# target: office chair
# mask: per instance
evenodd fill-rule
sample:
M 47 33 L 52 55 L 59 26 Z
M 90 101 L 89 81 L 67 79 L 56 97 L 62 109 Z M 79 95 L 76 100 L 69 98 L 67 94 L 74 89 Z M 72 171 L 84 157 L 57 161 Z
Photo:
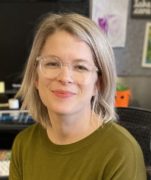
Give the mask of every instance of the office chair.
M 151 111 L 139 108 L 131 107 L 117 107 L 116 110 L 118 116 L 118 120 L 119 124 L 126 128 L 134 137 L 137 141 L 142 149 L 144 157 L 146 167 L 147 171 L 147 176 L 148 180 L 151 180 Z

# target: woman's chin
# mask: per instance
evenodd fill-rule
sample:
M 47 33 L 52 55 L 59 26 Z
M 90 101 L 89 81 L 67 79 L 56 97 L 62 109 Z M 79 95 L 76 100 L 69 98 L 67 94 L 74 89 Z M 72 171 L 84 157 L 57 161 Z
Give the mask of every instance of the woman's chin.
M 60 107 L 54 107 L 48 108 L 48 112 L 49 111 L 53 113 L 62 115 L 66 115 L 74 113 L 71 107 L 70 105 L 70 107 L 66 106 L 62 106 Z

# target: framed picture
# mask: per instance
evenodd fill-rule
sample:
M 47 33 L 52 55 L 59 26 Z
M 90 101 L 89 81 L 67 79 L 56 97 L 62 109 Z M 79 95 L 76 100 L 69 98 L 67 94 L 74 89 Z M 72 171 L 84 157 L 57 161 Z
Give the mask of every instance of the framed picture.
M 131 6 L 131 14 L 132 18 L 151 18 L 151 0 L 132 0 L 131 3 L 132 3 Z
M 91 12 L 92 20 L 94 20 L 101 30 L 102 29 L 105 33 L 112 47 L 123 47 L 125 46 L 126 38 L 127 23 L 128 11 L 129 0 L 92 0 L 91 3 Z
M 143 57 L 142 64 L 143 67 L 150 67 L 151 69 L 151 23 L 147 23 L 146 26 L 145 34 L 144 43 Z

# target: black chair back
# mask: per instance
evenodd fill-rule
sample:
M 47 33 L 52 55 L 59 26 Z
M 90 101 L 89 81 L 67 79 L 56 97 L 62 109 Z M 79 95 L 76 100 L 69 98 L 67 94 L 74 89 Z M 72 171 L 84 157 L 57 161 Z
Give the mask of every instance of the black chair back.
M 118 117 L 119 123 L 120 124 L 124 127 L 132 134 L 139 144 L 142 149 L 146 166 L 147 170 L 148 168 L 148 180 L 151 180 L 151 175 L 149 175 L 150 172 L 151 174 L 151 111 L 139 108 L 129 107 L 125 108 L 121 107 L 120 109 L 120 107 L 116 109 Z

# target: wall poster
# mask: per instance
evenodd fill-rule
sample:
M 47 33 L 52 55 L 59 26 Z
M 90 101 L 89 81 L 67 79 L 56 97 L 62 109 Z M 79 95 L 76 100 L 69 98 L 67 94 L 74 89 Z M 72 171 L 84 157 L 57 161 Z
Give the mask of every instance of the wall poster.
M 151 69 L 151 23 L 147 23 L 146 26 L 145 34 L 144 43 L 143 55 L 142 66 L 145 67 L 150 67 Z
M 125 46 L 126 34 L 127 24 L 128 8 L 129 0 L 92 0 L 91 4 L 92 8 L 91 7 L 92 13 L 91 11 L 92 18 L 98 25 L 100 28 L 104 30 L 107 35 L 108 38 L 110 43 L 111 43 L 112 47 L 123 47 Z

